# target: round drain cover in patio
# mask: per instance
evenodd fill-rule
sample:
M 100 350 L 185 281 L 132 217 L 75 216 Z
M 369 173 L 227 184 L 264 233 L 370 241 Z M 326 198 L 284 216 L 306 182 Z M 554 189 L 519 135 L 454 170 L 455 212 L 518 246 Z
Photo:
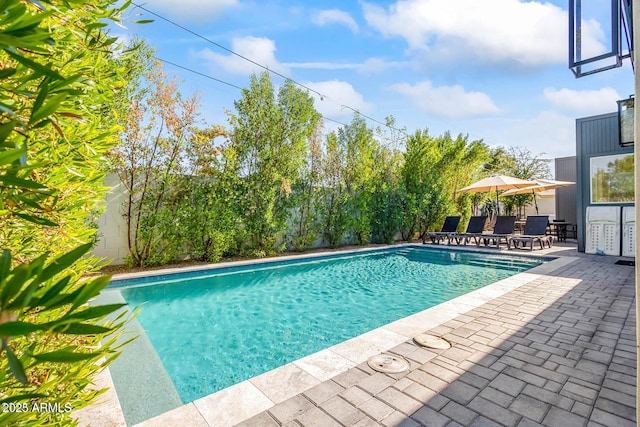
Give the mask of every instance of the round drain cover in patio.
M 414 337 L 414 341 L 421 346 L 429 348 L 438 349 L 448 349 L 452 346 L 448 341 L 440 337 L 434 335 L 424 334 L 420 334 Z
M 400 356 L 394 355 L 387 353 L 383 353 L 372 357 L 368 359 L 368 365 L 374 370 L 378 372 L 387 373 L 400 373 L 405 371 L 409 369 L 409 362 L 405 359 Z

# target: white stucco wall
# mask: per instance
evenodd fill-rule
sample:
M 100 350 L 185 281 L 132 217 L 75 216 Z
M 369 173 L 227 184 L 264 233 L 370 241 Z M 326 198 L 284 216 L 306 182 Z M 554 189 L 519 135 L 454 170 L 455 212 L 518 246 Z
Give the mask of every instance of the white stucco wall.
M 549 219 L 551 220 L 555 219 L 556 211 L 555 200 L 555 196 L 545 196 L 543 197 L 537 197 L 538 213 L 536 213 L 535 207 L 536 206 L 532 203 L 526 206 L 525 211 L 525 216 L 532 215 L 549 215 Z
M 123 264 L 126 256 L 128 253 L 126 235 L 126 222 L 122 214 L 122 205 L 124 194 L 117 174 L 108 174 L 105 180 L 105 185 L 111 187 L 105 201 L 106 206 L 104 211 L 98 220 L 98 229 L 99 240 L 93 251 L 94 255 L 112 260 L 112 264 Z

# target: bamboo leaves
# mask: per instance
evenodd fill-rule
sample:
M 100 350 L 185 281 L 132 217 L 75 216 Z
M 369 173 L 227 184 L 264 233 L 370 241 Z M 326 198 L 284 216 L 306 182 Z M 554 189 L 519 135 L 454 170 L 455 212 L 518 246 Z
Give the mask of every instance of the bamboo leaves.
M 96 392 L 84 390 L 100 367 L 96 362 L 101 356 L 111 361 L 116 353 L 112 339 L 99 346 L 100 339 L 120 329 L 125 319 L 106 320 L 122 307 L 119 303 L 95 307 L 88 304 L 108 283 L 109 277 L 79 279 L 97 261 L 85 256 L 92 246 L 92 241 L 95 230 L 91 225 L 106 193 L 103 184 L 105 155 L 113 146 L 118 129 L 114 125 L 114 91 L 124 86 L 126 69 L 120 67 L 111 52 L 116 38 L 105 36 L 106 21 L 118 19 L 122 11 L 115 0 L 96 0 L 88 8 L 86 2 L 50 0 L 41 3 L 35 0 L 2 0 L 0 17 L 0 258 L 0 403 L 25 401 L 55 396 L 57 402 L 79 409 L 87 405 Z M 0 425 L 73 424 L 70 413 L 0 413 Z
M 21 357 L 17 357 L 9 344 L 12 339 L 33 334 L 57 333 L 71 335 L 101 335 L 109 333 L 119 326 L 102 325 L 94 323 L 122 308 L 124 304 L 111 304 L 102 306 L 88 307 L 87 303 L 101 291 L 109 282 L 109 277 L 105 276 L 79 283 L 68 274 L 59 278 L 90 249 L 90 245 L 82 245 L 46 263 L 46 256 L 39 257 L 28 263 L 20 264 L 10 269 L 11 257 L 8 251 L 4 250 L 0 262 L 0 336 L 3 342 L 2 348 L 6 353 L 11 371 L 17 379 L 26 384 L 24 362 Z M 29 356 L 28 350 L 25 354 L 27 360 L 31 357 L 41 361 L 54 362 L 72 362 L 100 357 L 104 352 L 88 353 L 76 352 L 74 346 L 66 350 L 56 350 Z M 41 323 L 24 320 L 18 320 L 18 316 L 28 318 L 29 313 L 50 311 L 60 307 L 66 308 L 47 321 Z

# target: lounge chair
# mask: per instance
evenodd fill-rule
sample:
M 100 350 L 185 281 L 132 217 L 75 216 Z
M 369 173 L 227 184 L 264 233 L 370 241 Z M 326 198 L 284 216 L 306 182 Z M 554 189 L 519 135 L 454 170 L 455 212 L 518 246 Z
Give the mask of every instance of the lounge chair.
M 486 246 L 493 243 L 499 250 L 500 244 L 503 240 L 505 244 L 508 244 L 508 239 L 513 235 L 515 226 L 516 216 L 498 216 L 492 233 L 483 234 L 477 237 L 477 247 L 482 243 Z
M 528 216 L 525 223 L 522 235 L 516 235 L 508 239 L 508 247 L 510 250 L 512 246 L 515 248 L 526 248 L 528 244 L 532 252 L 533 250 L 535 242 L 539 243 L 540 249 L 544 249 L 545 243 L 550 249 L 553 241 L 553 236 L 546 234 L 548 223 L 548 216 L 537 215 L 539 216 Z
M 440 232 L 433 232 L 425 234 L 423 240 L 423 244 L 426 243 L 426 239 L 429 238 L 432 243 L 439 244 L 444 239 L 449 237 L 449 235 L 456 232 L 460 221 L 461 216 L 447 216 Z
M 478 244 L 478 237 L 482 235 L 484 228 L 486 224 L 487 216 L 472 216 L 469 221 L 467 227 L 466 232 L 462 233 L 452 233 L 449 237 L 449 243 L 454 240 L 458 245 L 462 244 L 466 245 L 468 243 L 473 239 L 474 243 Z

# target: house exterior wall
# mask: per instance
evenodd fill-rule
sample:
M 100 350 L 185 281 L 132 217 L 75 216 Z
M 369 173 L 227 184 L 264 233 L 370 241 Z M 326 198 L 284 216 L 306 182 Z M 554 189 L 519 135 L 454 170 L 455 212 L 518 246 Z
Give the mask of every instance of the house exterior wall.
M 617 112 L 576 119 L 576 217 L 578 244 L 578 251 L 585 252 L 586 225 L 585 216 L 587 206 L 602 206 L 601 204 L 595 205 L 591 204 L 590 163 L 592 157 L 604 156 L 618 154 L 630 154 L 634 152 L 633 146 L 623 147 L 619 146 L 619 128 Z M 633 206 L 633 203 L 612 203 L 605 206 Z
M 535 205 L 533 202 L 525 207 L 524 212 L 524 216 L 535 215 L 548 215 L 550 220 L 557 218 L 556 212 L 556 208 L 555 197 L 552 195 L 548 195 L 540 196 L 539 193 L 536 197 L 536 202 L 538 207 L 538 211 L 536 213 Z
M 577 223 L 576 185 L 572 185 L 567 187 L 559 188 L 555 190 L 555 210 L 557 219 L 562 219 L 573 224 Z M 572 157 L 555 158 L 555 180 L 577 182 L 576 169 L 576 156 L 570 156 Z

